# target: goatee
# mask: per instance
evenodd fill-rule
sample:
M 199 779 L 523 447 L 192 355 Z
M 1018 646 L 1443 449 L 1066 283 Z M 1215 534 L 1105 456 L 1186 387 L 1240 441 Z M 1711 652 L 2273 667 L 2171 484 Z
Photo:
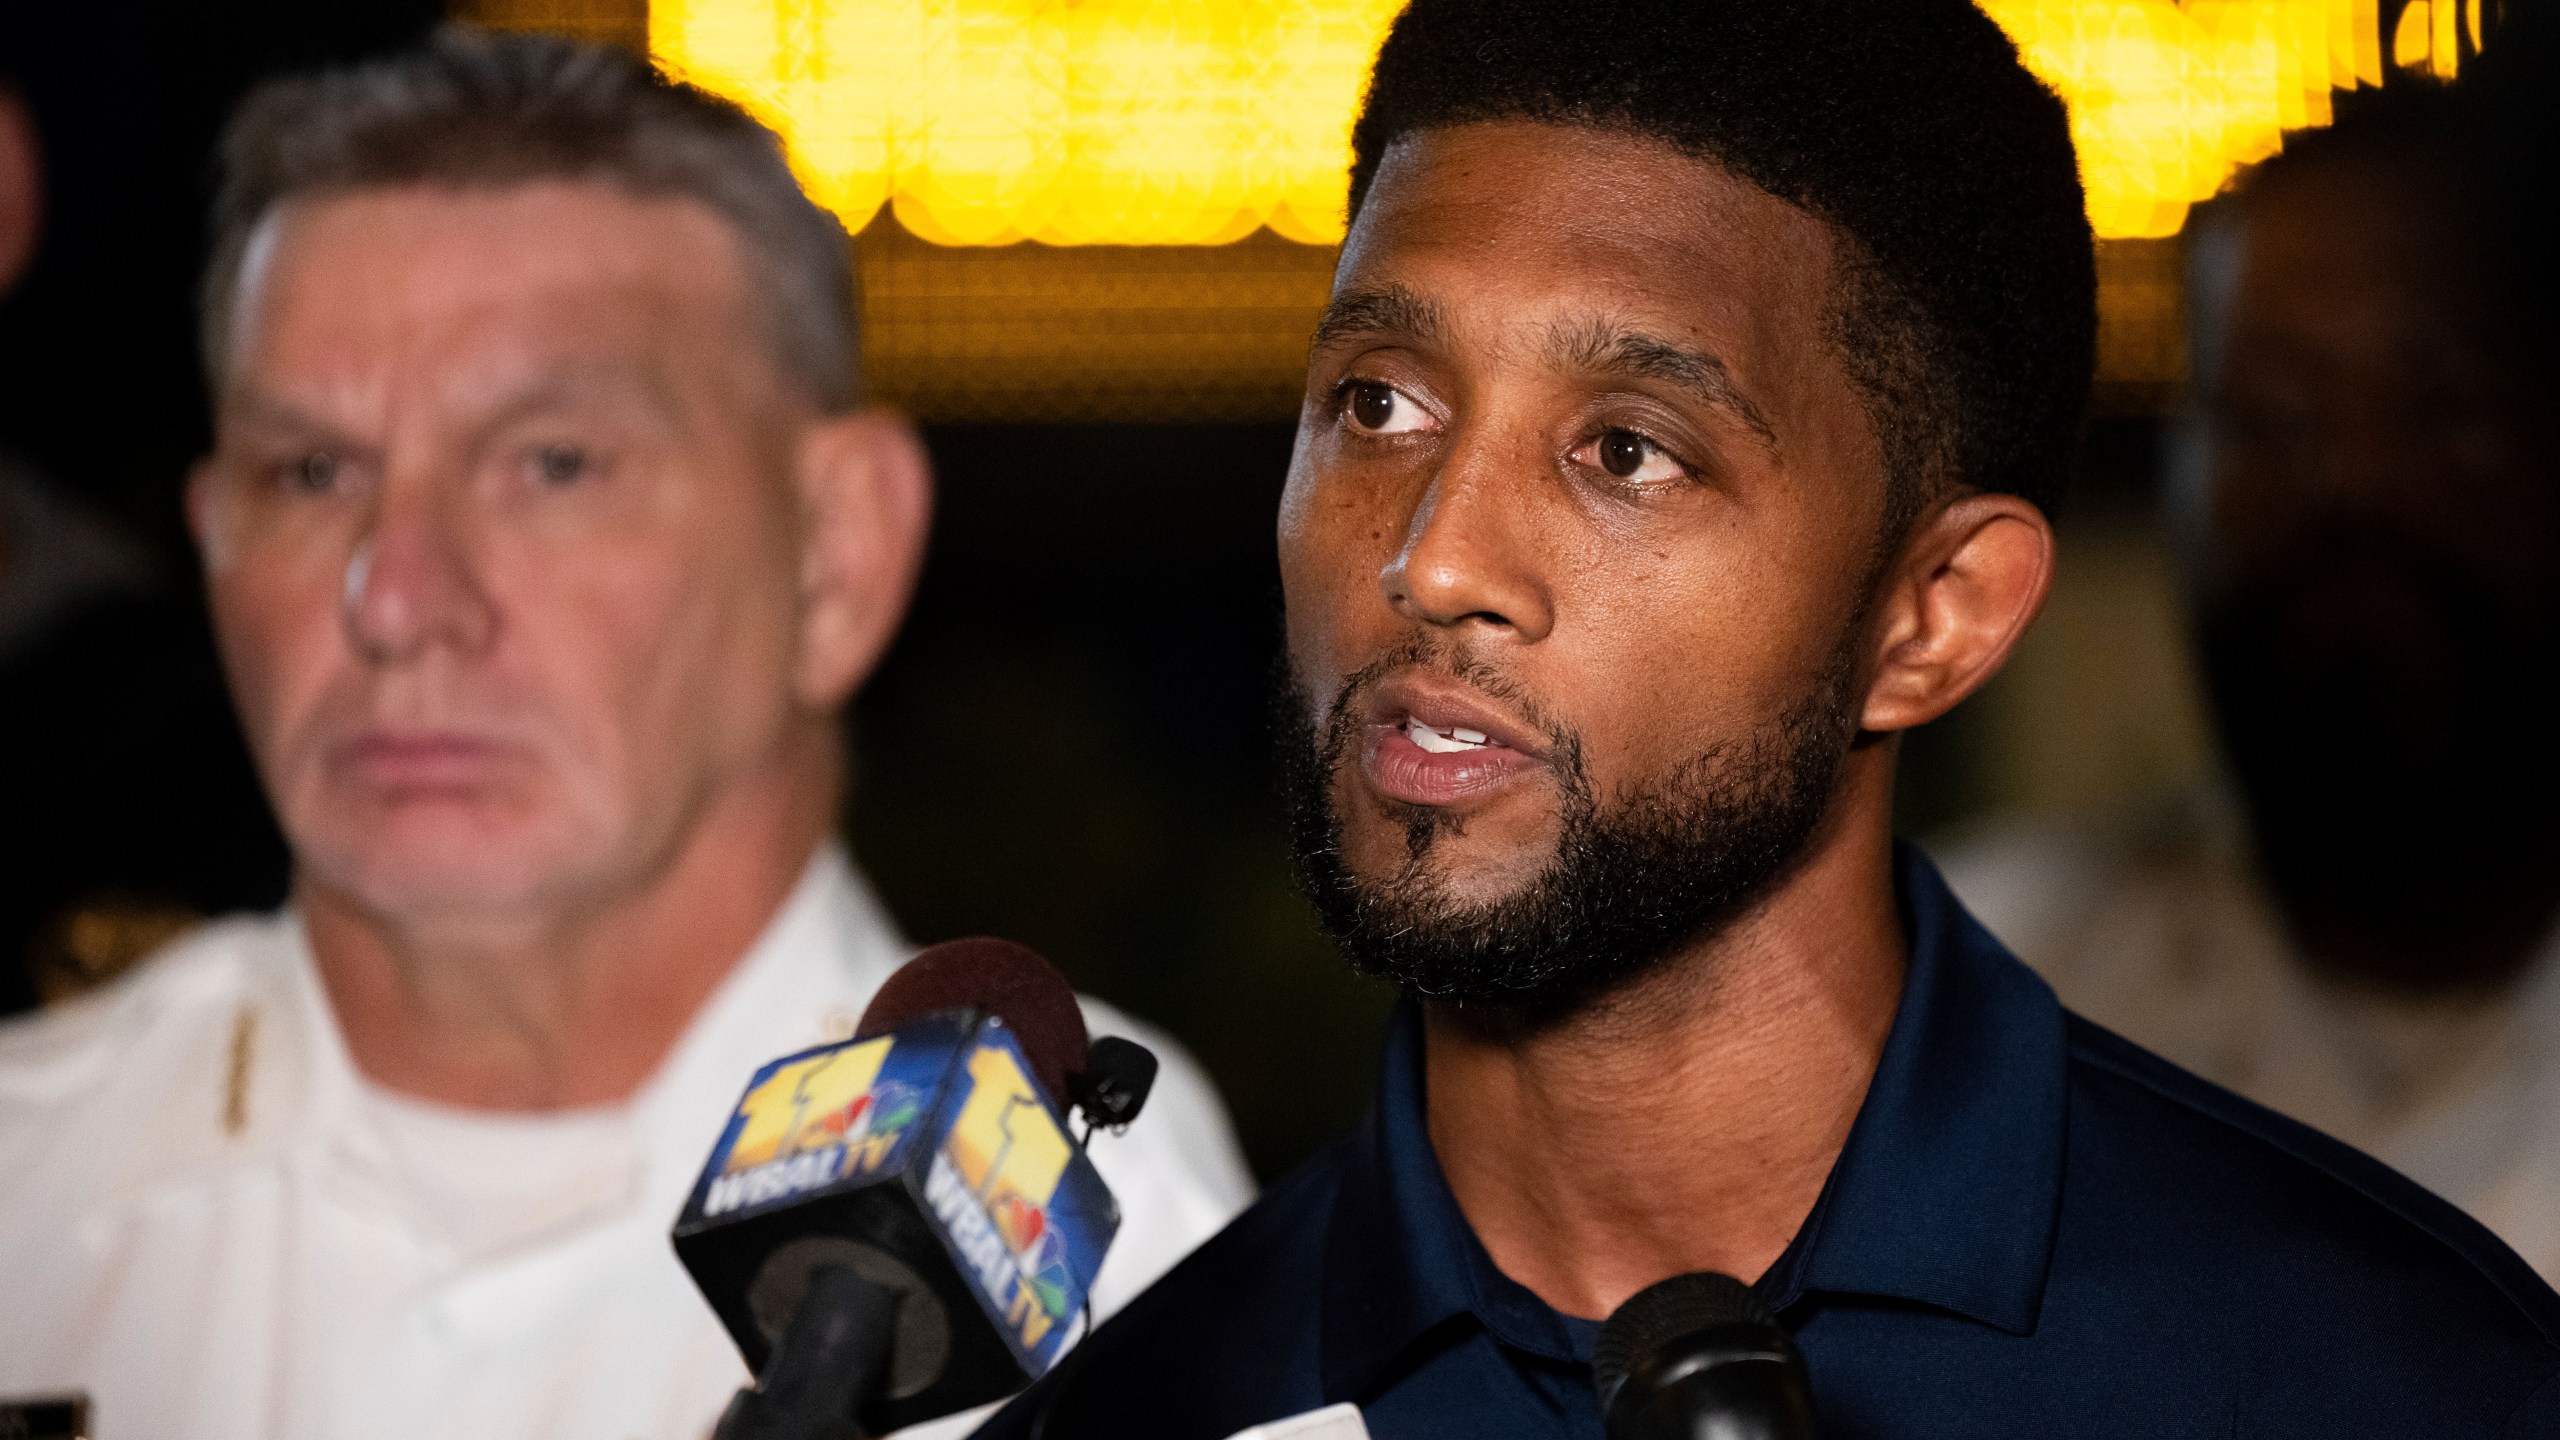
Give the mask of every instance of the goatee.
M 1740 737 L 1708 746 L 1662 773 L 1603 800 L 1589 778 L 1580 734 L 1541 713 L 1462 649 L 1419 642 L 1346 678 L 1317 734 L 1308 692 L 1286 660 L 1275 688 L 1276 722 L 1295 867 L 1318 916 L 1357 971 L 1389 978 L 1424 996 L 1499 1010 L 1532 1025 L 1570 1013 L 1725 927 L 1776 888 L 1808 851 L 1857 728 L 1854 650 L 1846 637 L 1803 695 L 1775 719 Z M 1333 785 L 1360 733 L 1355 697 L 1390 671 L 1419 664 L 1451 674 L 1512 703 L 1545 737 L 1559 805 L 1556 853 L 1533 880 L 1500 900 L 1472 903 L 1456 900 L 1434 861 L 1450 817 L 1429 807 L 1405 807 L 1406 860 L 1391 877 L 1364 881 L 1346 865 Z

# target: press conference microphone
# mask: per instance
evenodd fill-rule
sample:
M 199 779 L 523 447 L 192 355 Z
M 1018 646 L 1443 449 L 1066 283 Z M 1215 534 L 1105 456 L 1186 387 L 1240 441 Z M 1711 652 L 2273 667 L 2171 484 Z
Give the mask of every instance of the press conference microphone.
M 1142 1107 L 1156 1069 L 1153 1055 L 1113 1036 L 1090 1044 L 1071 986 L 1044 958 L 1013 943 L 980 937 L 932 946 L 901 967 L 873 998 L 852 1039 L 787 1056 L 756 1072 L 673 1230 L 676 1251 L 759 1379 L 735 1397 L 716 1433 L 720 1440 L 833 1440 L 887 1432 L 1008 1396 L 1045 1372 L 1058 1356 L 1120 1220 L 1114 1201 L 1067 1125 L 1062 1098 L 1086 1113 L 1087 1127 L 1125 1125 Z
M 1609 1440 L 1814 1440 L 1811 1391 L 1800 1351 L 1750 1286 L 1727 1274 L 1701 1271 L 1660 1281 L 1627 1300 L 1602 1324 L 1593 1366 Z

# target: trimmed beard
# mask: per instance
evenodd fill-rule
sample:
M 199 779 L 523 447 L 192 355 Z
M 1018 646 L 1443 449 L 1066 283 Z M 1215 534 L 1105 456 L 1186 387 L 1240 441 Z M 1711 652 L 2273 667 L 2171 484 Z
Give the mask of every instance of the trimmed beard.
M 1579 733 L 1503 692 L 1499 676 L 1458 650 L 1420 640 L 1348 677 L 1335 697 L 1324 733 L 1315 732 L 1309 696 L 1284 651 L 1276 696 L 1276 725 L 1295 865 L 1302 889 L 1356 972 L 1388 978 L 1425 997 L 1497 1010 L 1534 1025 L 1569 1015 L 1727 927 L 1778 887 L 1808 852 L 1857 729 L 1856 643 L 1864 627 L 1853 624 L 1805 691 L 1774 720 L 1736 739 L 1718 742 L 1602 803 L 1587 775 Z M 1397 873 L 1381 881 L 1363 880 L 1346 865 L 1332 787 L 1361 727 L 1351 718 L 1355 696 L 1392 669 L 1425 663 L 1512 701 L 1545 736 L 1559 797 L 1558 836 L 1552 861 L 1526 885 L 1498 900 L 1470 903 L 1454 900 L 1430 861 L 1454 817 L 1433 807 L 1402 806 L 1408 853 Z

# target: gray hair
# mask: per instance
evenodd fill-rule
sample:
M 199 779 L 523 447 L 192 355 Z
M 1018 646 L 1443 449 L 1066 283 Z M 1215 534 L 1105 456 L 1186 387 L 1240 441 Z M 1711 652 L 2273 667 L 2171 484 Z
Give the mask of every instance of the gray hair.
M 635 55 L 602 46 L 447 26 L 423 50 L 357 67 L 268 82 L 245 101 L 224 133 L 211 253 L 203 281 L 201 338 L 207 371 L 218 386 L 226 370 L 241 267 L 258 228 L 286 200 L 419 184 L 484 190 L 546 180 L 591 181 L 640 197 L 686 199 L 706 205 L 734 226 L 783 372 L 826 411 L 849 409 L 859 396 L 856 282 L 844 228 L 800 191 L 775 133 L 726 100 L 663 77 Z

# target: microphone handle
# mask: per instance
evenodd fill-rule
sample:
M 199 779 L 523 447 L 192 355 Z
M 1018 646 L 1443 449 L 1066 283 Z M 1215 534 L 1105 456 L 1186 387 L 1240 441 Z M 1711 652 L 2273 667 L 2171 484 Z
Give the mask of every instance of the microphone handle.
M 811 1273 L 807 1293 L 773 1350 L 758 1383 L 737 1392 L 714 1432 L 714 1440 L 862 1440 L 857 1413 L 882 1382 L 890 1353 L 900 1296 L 863 1278 L 847 1265 L 828 1265 Z

